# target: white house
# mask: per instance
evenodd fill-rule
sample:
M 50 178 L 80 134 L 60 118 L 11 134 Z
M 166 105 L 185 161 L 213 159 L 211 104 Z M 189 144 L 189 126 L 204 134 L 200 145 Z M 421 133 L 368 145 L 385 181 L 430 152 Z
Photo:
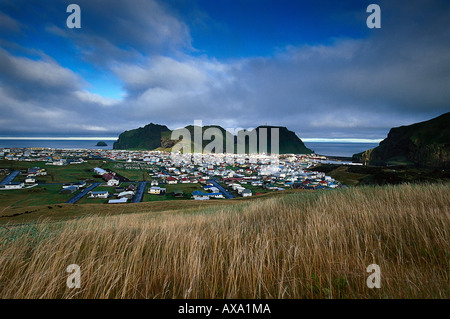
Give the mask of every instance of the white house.
M 13 183 L 2 185 L 0 185 L 0 190 L 7 190 L 20 189 L 24 187 L 24 183 L 23 182 L 21 183 Z
M 193 200 L 209 200 L 209 196 L 197 196 L 193 198 L 195 199 Z
M 109 204 L 114 204 L 127 203 L 128 199 L 125 197 L 118 199 L 113 199 L 108 201 Z
M 108 180 L 107 183 L 108 186 L 115 186 L 119 185 L 120 181 L 119 180 L 115 178 L 112 178 Z
M 237 194 L 241 194 L 246 188 L 242 187 L 241 185 L 239 188 L 238 186 L 235 190 L 239 193 Z
M 108 198 L 109 194 L 109 192 L 107 191 L 92 191 L 94 192 L 90 192 L 90 196 L 88 197 L 93 198 L 106 198 L 104 199 Z
M 244 197 L 248 197 L 252 196 L 252 194 L 251 190 L 247 189 L 243 189 L 245 190 L 241 191 L 241 195 Z
M 30 184 L 34 184 L 36 182 L 35 178 L 29 177 L 25 179 L 25 183 Z
M 107 173 L 108 172 L 100 168 L 96 167 L 95 169 L 94 167 L 94 172 L 98 175 L 103 175 Z
M 153 194 L 159 194 L 164 193 L 166 192 L 166 188 L 162 188 L 154 186 L 154 187 L 149 188 L 148 193 Z
M 151 186 L 157 186 L 159 184 L 157 180 L 152 180 L 151 182 Z
M 172 177 L 168 177 L 166 180 L 166 183 L 169 184 L 177 184 L 177 182 L 178 182 L 176 178 Z
M 223 199 L 224 197 L 222 193 L 218 192 L 219 193 L 209 193 L 208 196 L 214 198 L 219 199 Z
M 125 198 L 130 199 L 136 194 L 132 191 L 123 191 L 125 192 L 121 192 L 117 195 L 118 197 L 119 198 Z

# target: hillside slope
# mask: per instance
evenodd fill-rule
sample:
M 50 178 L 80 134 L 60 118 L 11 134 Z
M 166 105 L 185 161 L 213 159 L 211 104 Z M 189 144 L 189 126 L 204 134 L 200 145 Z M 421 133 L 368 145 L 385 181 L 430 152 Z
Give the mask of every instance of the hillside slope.
M 218 298 L 384 298 L 449 298 L 448 275 L 448 257 L 450 237 L 450 199 L 448 185 L 435 184 L 353 188 L 327 192 L 299 192 L 265 200 L 243 201 L 232 205 L 194 209 L 179 208 L 173 211 L 155 212 L 136 206 L 136 213 L 113 216 L 90 216 L 71 221 L 55 223 L 45 222 L 0 229 L 0 235 L 3 240 L 1 250 L 3 258 L 0 270 L 0 297 L 5 298 Z M 66 266 L 75 262 L 82 267 L 82 289 L 68 289 L 65 284 L 67 279 Z M 381 289 L 367 289 L 367 266 L 375 263 L 381 267 Z M 115 206 L 109 209 L 120 212 L 122 208 Z
M 430 120 L 406 126 L 397 127 L 391 129 L 386 139 L 380 142 L 379 146 L 373 149 L 354 155 L 353 159 L 372 165 L 409 164 L 423 167 L 450 168 L 450 112 L 449 112 Z
M 119 135 L 119 140 L 113 144 L 113 149 L 155 149 L 161 146 L 161 138 L 163 133 L 170 131 L 167 126 L 156 124 L 151 123 L 146 126 L 124 132 Z

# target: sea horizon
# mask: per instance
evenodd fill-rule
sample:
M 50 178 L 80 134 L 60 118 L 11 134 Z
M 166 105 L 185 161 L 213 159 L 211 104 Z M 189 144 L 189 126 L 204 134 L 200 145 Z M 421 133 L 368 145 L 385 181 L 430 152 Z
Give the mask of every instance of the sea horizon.
M 112 150 L 114 142 L 117 141 L 117 138 L 107 137 L 14 137 L 12 138 L 0 137 L 0 148 L 43 148 L 66 149 L 95 149 Z M 317 154 L 326 156 L 349 157 L 353 155 L 378 146 L 379 142 L 374 142 L 378 140 L 358 139 L 332 139 L 310 138 L 301 139 L 306 146 Z M 100 141 L 104 141 L 107 145 L 102 147 L 95 144 Z

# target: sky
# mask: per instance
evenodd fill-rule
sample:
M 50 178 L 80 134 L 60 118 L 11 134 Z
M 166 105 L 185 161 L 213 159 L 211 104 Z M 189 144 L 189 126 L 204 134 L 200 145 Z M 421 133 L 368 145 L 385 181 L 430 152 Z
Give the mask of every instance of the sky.
M 252 128 L 262 125 L 285 126 L 304 139 L 384 139 L 391 128 L 431 119 L 450 110 L 450 0 L 369 1 L 299 0 L 135 0 L 131 1 L 109 0 L 0 0 L 0 137 L 34 136 L 39 137 L 117 137 L 121 132 L 153 123 L 163 124 L 173 129 L 193 124 L 195 120 L 202 120 L 204 125 L 216 124 L 228 128 Z M 381 7 L 381 28 L 368 29 L 366 7 L 373 2 Z M 73 2 L 81 7 L 81 28 L 68 29 L 66 8 Z

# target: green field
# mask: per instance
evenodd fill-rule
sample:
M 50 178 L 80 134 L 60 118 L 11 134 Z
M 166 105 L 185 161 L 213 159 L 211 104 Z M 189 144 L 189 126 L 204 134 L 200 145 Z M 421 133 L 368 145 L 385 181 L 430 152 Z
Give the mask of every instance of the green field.
M 101 167 L 104 169 L 109 169 L 126 178 L 132 181 L 150 181 L 154 179 L 153 177 L 149 176 L 148 172 L 152 172 L 151 169 L 156 169 L 157 166 L 144 163 L 132 163 L 134 164 L 123 162 L 108 162 Z M 129 169 L 125 169 L 128 167 Z
M 27 189 L 13 190 L 8 190 L 0 191 L 0 215 L 2 215 L 1 211 L 5 211 L 9 207 L 25 207 L 32 206 L 49 205 L 63 203 L 75 195 L 77 192 L 73 194 L 61 194 L 58 192 L 62 189 L 61 185 L 46 185 L 44 186 L 38 186 L 31 188 Z
M 172 185 L 164 184 L 160 184 L 159 187 L 166 188 L 166 195 L 160 195 L 148 194 L 148 190 L 151 186 L 148 184 L 143 198 L 143 202 L 150 201 L 178 200 L 190 199 L 193 191 L 198 190 L 203 191 L 202 184 L 193 184 L 189 183 L 185 184 L 179 183 Z M 176 191 L 181 191 L 185 194 L 184 198 L 177 198 L 170 194 Z
M 45 168 L 47 172 L 47 176 L 37 176 L 36 180 L 40 182 L 49 183 L 72 183 L 83 180 L 90 179 L 97 181 L 101 181 L 103 180 L 93 178 L 93 173 L 92 169 L 104 165 L 103 161 L 93 160 L 85 163 L 62 166 L 45 165 L 45 162 L 38 161 L 34 162 L 16 161 L 0 160 L 0 168 L 25 171 L 29 168 L 36 167 Z M 24 175 L 19 175 L 14 181 L 24 181 L 25 177 Z
M 89 198 L 89 195 L 87 195 L 77 202 L 77 204 L 102 204 L 107 203 L 110 198 L 106 199 L 100 198 Z M 108 191 L 110 195 L 111 196 L 115 191 L 115 187 L 109 186 L 103 186 L 101 185 L 92 190 L 93 191 L 95 192 L 100 191 Z

